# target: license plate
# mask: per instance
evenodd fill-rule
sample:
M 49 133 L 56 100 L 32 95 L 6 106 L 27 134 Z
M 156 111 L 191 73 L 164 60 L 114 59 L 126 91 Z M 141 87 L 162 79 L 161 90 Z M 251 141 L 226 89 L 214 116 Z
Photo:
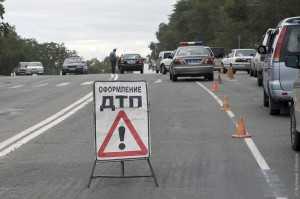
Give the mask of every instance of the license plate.
M 200 60 L 189 60 L 188 63 L 189 64 L 193 65 L 200 64 Z
M 134 60 L 130 60 L 129 59 L 128 64 L 134 64 L 136 62 Z

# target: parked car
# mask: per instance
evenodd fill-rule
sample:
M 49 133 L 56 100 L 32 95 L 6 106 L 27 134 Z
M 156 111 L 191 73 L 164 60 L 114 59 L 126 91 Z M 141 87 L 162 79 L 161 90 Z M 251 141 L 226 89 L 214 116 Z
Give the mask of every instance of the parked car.
M 173 51 L 163 51 L 161 52 L 160 53 L 157 61 L 158 63 L 156 65 L 156 73 L 157 73 L 161 72 L 159 73 L 165 74 L 169 71 L 169 67 L 172 61 L 172 57 Z
M 181 42 L 179 47 L 176 51 L 173 58 L 172 62 L 170 66 L 170 79 L 176 82 L 178 77 L 189 77 L 202 76 L 206 77 L 210 81 L 214 81 L 214 61 L 211 55 L 209 50 L 202 45 L 202 42 Z
M 294 82 L 292 92 L 292 100 L 290 103 L 290 125 L 291 145 L 294 150 L 300 151 L 300 75 L 299 71 L 300 67 L 300 17 L 293 17 L 295 18 L 290 18 L 283 21 L 280 25 L 287 28 L 282 30 L 284 34 L 280 39 L 283 43 L 284 49 L 279 53 L 281 54 L 280 59 L 282 66 L 286 66 L 290 68 L 296 75 L 296 79 Z
M 17 75 L 31 75 L 35 74 L 42 75 L 44 74 L 44 68 L 42 63 L 40 62 L 20 62 L 17 67 L 14 71 L 16 74 Z
M 250 66 L 251 62 L 254 57 L 256 53 L 256 50 L 254 49 L 233 49 L 230 54 L 226 57 L 222 59 L 221 64 L 223 68 L 224 73 L 226 73 L 230 66 L 231 65 L 232 65 L 234 73 L 237 71 L 248 71 L 246 72 L 250 73 Z
M 300 48 L 300 16 L 295 18 L 289 18 L 285 19 L 279 23 L 275 31 L 272 32 L 266 46 L 261 46 L 257 49 L 259 53 L 265 55 L 263 69 L 264 105 L 265 107 L 269 107 L 269 111 L 271 115 L 280 114 L 280 110 L 283 105 L 287 105 L 292 99 L 292 92 L 294 84 L 297 77 L 298 70 L 287 66 L 286 59 L 295 56 L 298 52 Z
M 257 82 L 258 86 L 262 86 L 263 84 L 263 71 L 262 66 L 264 62 L 265 58 L 265 55 L 262 55 L 258 53 L 256 53 L 256 55 L 253 60 L 251 67 L 252 71 L 249 73 L 252 75 L 256 77 L 257 77 Z M 275 30 L 276 29 L 268 29 L 265 34 L 263 38 L 262 45 L 266 47 L 268 40 L 269 42 L 270 36 Z
M 62 75 L 66 75 L 67 73 L 78 74 L 87 74 L 88 72 L 88 67 L 86 62 L 81 57 L 77 56 L 71 56 L 73 57 L 66 58 L 63 64 L 62 73 Z
M 143 74 L 144 70 L 144 60 L 141 56 L 140 54 L 125 54 L 121 56 L 118 62 L 118 66 L 121 74 L 122 74 L 126 71 L 140 71 L 141 74 Z

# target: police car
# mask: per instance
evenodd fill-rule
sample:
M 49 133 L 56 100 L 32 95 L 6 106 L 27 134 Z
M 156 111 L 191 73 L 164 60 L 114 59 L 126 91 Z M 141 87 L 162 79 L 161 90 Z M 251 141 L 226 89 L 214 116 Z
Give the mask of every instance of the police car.
M 202 42 L 181 42 L 180 45 L 174 54 L 172 62 L 170 66 L 170 79 L 173 81 L 177 81 L 178 77 L 197 77 L 204 76 L 207 80 L 212 81 L 214 80 L 214 58 L 209 51 L 205 45 L 204 47 Z

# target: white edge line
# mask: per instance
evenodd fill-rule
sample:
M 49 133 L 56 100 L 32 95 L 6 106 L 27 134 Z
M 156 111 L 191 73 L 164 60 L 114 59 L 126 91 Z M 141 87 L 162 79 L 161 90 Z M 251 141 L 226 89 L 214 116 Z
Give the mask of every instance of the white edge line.
M 69 117 L 74 114 L 78 111 L 83 108 L 91 102 L 93 101 L 92 97 L 89 98 L 81 104 L 66 114 L 48 124 L 40 129 L 16 142 L 16 143 L 6 148 L 0 152 L 0 157 L 6 156 L 8 154 L 17 149 L 28 142 L 42 134 L 51 128 L 57 125 Z
M 227 113 L 229 116 L 230 117 L 233 119 L 235 116 L 235 114 L 230 110 L 228 111 L 227 112 Z
M 202 84 L 200 82 L 196 82 L 196 83 L 210 94 L 218 103 L 222 108 L 223 104 L 223 103 L 221 99 L 218 99 L 220 98 L 216 95 L 206 87 Z
M 251 138 L 246 138 L 245 141 L 247 145 L 254 157 L 259 166 L 262 170 L 270 170 L 270 168 L 266 161 L 263 157 L 262 155 L 256 146 L 254 142 Z M 222 107 L 222 102 L 219 98 L 219 97 L 209 90 L 209 89 L 199 82 L 197 82 L 197 84 L 209 93 Z M 227 111 L 227 114 L 233 116 L 234 116 L 233 112 L 229 111 Z
M 67 112 L 68 111 L 73 108 L 80 104 L 89 98 L 94 94 L 90 93 L 88 94 L 72 104 L 55 114 L 51 116 L 37 124 L 25 130 L 10 138 L 0 143 L 0 150 L 1 150 L 7 146 L 10 145 L 18 140 L 23 137 L 27 135 L 41 127 L 52 121 L 56 119 Z
M 115 74 L 114 80 L 115 82 L 118 78 L 118 74 Z

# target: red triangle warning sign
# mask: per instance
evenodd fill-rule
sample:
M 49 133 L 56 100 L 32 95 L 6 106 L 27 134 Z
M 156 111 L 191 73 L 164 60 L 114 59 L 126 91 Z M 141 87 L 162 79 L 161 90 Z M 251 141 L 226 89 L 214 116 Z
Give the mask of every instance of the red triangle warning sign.
M 148 154 L 148 150 L 144 143 L 143 142 L 137 131 L 130 120 L 127 115 L 124 111 L 120 111 L 117 116 L 111 127 L 102 144 L 98 152 L 98 157 L 100 158 L 104 158 L 131 157 L 144 156 Z M 117 128 L 121 122 L 121 120 L 123 120 L 130 134 L 131 134 L 139 149 L 137 150 L 127 150 L 125 144 L 121 141 L 124 141 L 125 129 L 125 127 L 120 127 L 117 131 Z M 112 138 L 115 133 L 118 133 L 120 138 L 119 151 L 107 151 L 107 149 L 110 143 Z

